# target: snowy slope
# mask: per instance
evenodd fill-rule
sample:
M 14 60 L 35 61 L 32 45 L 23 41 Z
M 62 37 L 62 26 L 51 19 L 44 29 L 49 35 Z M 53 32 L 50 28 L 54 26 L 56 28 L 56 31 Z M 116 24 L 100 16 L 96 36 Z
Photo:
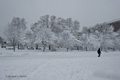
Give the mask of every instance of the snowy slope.
M 44 52 L 46 53 L 38 52 L 15 52 L 17 53 L 10 52 L 12 55 L 4 55 L 0 56 L 0 80 L 120 80 L 120 52 L 102 52 L 102 56 L 99 58 L 97 57 L 97 53 L 95 52 L 80 52 L 74 51 L 76 52 Z M 9 52 L 5 52 L 8 54 Z M 0 53 L 3 54 L 4 52 Z M 15 55 L 18 54 L 20 55 Z

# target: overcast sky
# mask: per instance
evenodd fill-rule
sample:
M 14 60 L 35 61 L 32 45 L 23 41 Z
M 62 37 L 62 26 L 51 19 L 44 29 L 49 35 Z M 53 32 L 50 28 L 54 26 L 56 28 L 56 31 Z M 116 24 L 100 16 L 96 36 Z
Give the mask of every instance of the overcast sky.
M 98 23 L 100 23 L 104 22 L 109 21 L 120 18 L 120 0 L 0 0 L 0 35 L 2 35 L 4 27 L 7 26 L 8 22 L 10 22 L 14 16 L 15 17 L 25 18 L 28 24 L 29 25 L 33 23 L 39 19 L 39 17 L 47 14 L 52 15 L 56 15 L 54 16 L 66 18 L 70 17 L 74 20 L 78 20 L 80 23 L 81 27 L 84 26 L 92 26 Z

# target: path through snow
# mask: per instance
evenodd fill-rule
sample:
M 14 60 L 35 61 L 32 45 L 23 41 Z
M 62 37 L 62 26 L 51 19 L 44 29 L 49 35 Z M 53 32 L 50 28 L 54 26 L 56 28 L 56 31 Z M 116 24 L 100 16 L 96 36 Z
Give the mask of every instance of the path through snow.
M 120 70 L 119 72 L 120 64 L 120 56 L 119 52 L 109 53 L 104 53 L 99 59 L 97 56 L 95 52 L 87 52 L 85 53 L 71 52 L 69 55 L 66 51 L 66 55 L 65 53 L 58 54 L 60 53 L 43 54 L 27 55 L 21 55 L 15 56 L 17 55 L 7 56 L 0 56 L 0 80 L 120 80 Z

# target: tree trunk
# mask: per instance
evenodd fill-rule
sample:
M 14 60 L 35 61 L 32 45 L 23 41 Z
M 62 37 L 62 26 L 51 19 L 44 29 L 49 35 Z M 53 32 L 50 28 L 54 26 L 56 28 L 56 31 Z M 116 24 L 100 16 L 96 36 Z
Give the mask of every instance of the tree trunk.
M 68 53 L 68 49 L 67 47 L 67 51 Z
M 13 42 L 13 49 L 15 53 L 15 48 L 16 44 L 14 39 Z
M 13 49 L 15 53 L 15 45 L 13 45 Z
M 18 42 L 18 48 L 19 50 L 19 46 L 20 46 Z
M 36 44 L 36 51 L 38 48 L 38 44 Z
M 87 52 L 87 48 L 86 46 L 86 50 Z
M 49 50 L 51 50 L 51 45 L 49 45 Z
M 77 50 L 79 51 L 79 46 L 77 46 Z
M 45 52 L 45 47 L 43 47 L 43 52 Z

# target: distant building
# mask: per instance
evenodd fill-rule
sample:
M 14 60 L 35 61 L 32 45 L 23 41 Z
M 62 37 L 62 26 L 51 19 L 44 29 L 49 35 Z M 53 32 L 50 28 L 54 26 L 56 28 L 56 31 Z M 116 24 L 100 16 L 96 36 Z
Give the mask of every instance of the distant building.
M 6 43 L 2 37 L 0 37 L 0 42 L 1 48 L 6 48 Z
M 0 38 L 0 44 L 4 43 L 3 42 L 3 40 L 1 36 Z
M 108 22 L 108 24 L 113 26 L 114 28 L 114 32 L 118 31 L 120 28 L 120 18 L 119 20 L 115 20 L 115 21 Z

